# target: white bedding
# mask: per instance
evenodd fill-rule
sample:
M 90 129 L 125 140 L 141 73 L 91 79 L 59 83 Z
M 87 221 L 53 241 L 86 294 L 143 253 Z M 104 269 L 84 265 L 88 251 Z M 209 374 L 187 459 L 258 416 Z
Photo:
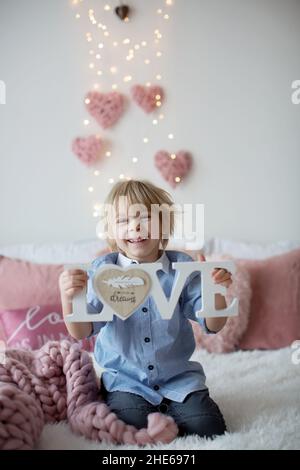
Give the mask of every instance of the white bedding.
M 0 254 L 8 257 L 26 260 L 37 263 L 61 264 L 74 263 L 88 263 L 96 257 L 96 253 L 107 247 L 106 241 L 98 239 L 92 239 L 61 243 L 35 243 L 8 245 L 0 245 Z M 206 240 L 203 248 L 204 254 L 209 255 L 215 253 L 219 254 L 221 253 L 230 255 L 237 258 L 244 258 L 261 259 L 277 255 L 300 247 L 300 241 L 280 241 L 267 244 L 245 242 L 218 238 L 214 237 Z M 186 248 L 186 244 L 182 241 L 178 241 L 172 240 L 167 248 L 179 250 Z
M 285 449 L 300 449 L 300 364 L 296 365 L 292 362 L 292 348 L 285 348 L 274 351 L 260 351 L 238 352 L 220 355 L 210 354 L 205 351 L 198 351 L 194 353 L 193 360 L 199 360 L 204 366 L 211 395 L 218 404 L 224 415 L 229 432 L 225 435 L 212 440 L 203 439 L 193 436 L 177 439 L 168 445 L 155 446 L 154 449 Z M 72 433 L 67 422 L 50 425 L 46 425 L 36 448 L 37 449 L 133 449 L 138 447 L 130 446 L 113 446 L 102 443 L 94 443 Z M 148 445 L 145 449 L 153 449 Z

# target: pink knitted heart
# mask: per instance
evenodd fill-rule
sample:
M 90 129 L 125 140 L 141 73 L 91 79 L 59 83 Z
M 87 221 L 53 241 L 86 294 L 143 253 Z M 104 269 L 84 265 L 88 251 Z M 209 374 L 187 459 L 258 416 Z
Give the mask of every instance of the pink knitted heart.
M 150 113 L 157 109 L 157 104 L 162 102 L 164 98 L 164 93 L 162 88 L 158 86 L 145 87 L 141 85 L 136 85 L 131 88 L 132 98 L 146 113 Z
M 103 129 L 111 127 L 117 122 L 123 112 L 124 108 L 124 100 L 123 95 L 117 92 L 112 92 L 105 94 L 94 91 L 90 91 L 87 95 L 85 100 L 86 106 L 89 112 L 96 120 Z
M 93 165 L 99 159 L 103 145 L 103 143 L 101 139 L 93 135 L 86 138 L 76 138 L 73 140 L 72 147 L 74 154 L 76 154 L 80 161 L 86 165 L 89 166 Z
M 188 173 L 191 167 L 192 163 L 192 157 L 188 152 L 184 151 L 180 151 L 176 153 L 171 154 L 166 151 L 162 150 L 155 155 L 155 165 L 158 169 L 162 175 L 165 180 L 174 188 L 177 186 Z

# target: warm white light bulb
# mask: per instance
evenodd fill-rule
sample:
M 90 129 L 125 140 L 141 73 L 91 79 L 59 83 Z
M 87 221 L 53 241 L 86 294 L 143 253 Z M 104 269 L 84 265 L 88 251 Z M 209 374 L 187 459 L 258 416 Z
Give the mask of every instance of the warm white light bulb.
M 104 10 L 106 11 L 110 11 L 111 8 L 109 4 L 107 4 L 104 6 Z
M 108 182 L 111 184 L 115 183 L 114 182 L 114 179 L 113 178 L 109 178 Z
M 181 180 L 181 178 L 179 177 L 175 177 L 175 182 L 179 183 Z
M 93 192 L 94 190 L 94 189 L 91 185 L 88 189 L 89 192 Z
M 142 41 L 141 44 L 144 48 L 145 47 L 147 46 L 147 42 L 146 41 Z
M 144 143 L 148 143 L 149 141 L 149 140 L 146 136 L 143 140 Z
M 174 137 L 174 135 L 170 133 L 168 136 L 168 137 L 171 141 Z
M 156 74 L 156 79 L 159 80 L 163 79 L 162 78 L 162 77 L 159 73 L 157 76 Z
M 99 176 L 100 172 L 97 170 L 95 170 L 94 173 L 95 176 Z M 96 207 L 95 206 L 95 208 L 96 208 Z
M 123 44 L 129 44 L 130 43 L 130 39 L 128 38 L 127 38 L 123 40 Z
M 171 159 L 174 159 L 172 160 L 176 159 L 176 154 L 172 154 L 170 155 Z
M 133 157 L 132 160 L 133 163 L 137 163 L 138 162 L 138 158 L 137 157 Z
M 117 72 L 117 67 L 116 66 L 112 66 L 110 69 L 111 73 L 114 74 Z
M 155 119 L 151 122 L 153 122 L 153 125 L 157 125 L 158 123 L 159 122 Z
M 156 54 L 157 57 L 161 57 L 162 56 L 162 52 L 160 51 L 159 50 Z
M 89 120 L 87 119 L 86 118 L 83 122 L 85 126 L 88 126 L 89 124 Z
M 88 98 L 85 99 L 85 104 L 90 104 L 90 99 Z
M 128 82 L 132 80 L 132 76 L 128 75 L 129 76 L 125 76 L 123 79 L 124 82 Z
M 100 49 L 104 48 L 104 44 L 103 43 L 99 43 L 98 46 L 99 50 Z
M 107 151 L 106 154 L 107 157 L 110 157 L 111 156 L 111 152 L 109 151 Z

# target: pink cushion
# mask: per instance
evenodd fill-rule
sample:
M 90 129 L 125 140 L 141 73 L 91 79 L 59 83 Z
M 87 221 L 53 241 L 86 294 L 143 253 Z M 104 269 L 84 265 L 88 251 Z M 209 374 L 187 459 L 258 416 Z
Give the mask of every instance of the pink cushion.
M 246 269 L 240 262 L 236 260 L 236 271 L 233 277 L 233 282 L 227 291 L 226 300 L 228 304 L 231 303 L 233 297 L 237 297 L 239 300 L 239 315 L 234 317 L 229 317 L 224 327 L 217 334 L 207 335 L 196 322 L 192 322 L 196 344 L 196 348 L 205 348 L 208 352 L 220 353 L 231 352 L 237 349 L 238 344 L 243 334 L 246 330 L 248 323 L 250 308 L 251 292 L 250 277 Z M 230 259 L 230 256 L 218 255 L 206 256 L 206 261 L 217 260 L 223 260 Z
M 0 256 L 0 339 L 4 339 L 8 347 L 31 349 L 38 349 L 49 340 L 59 340 L 65 338 L 76 341 L 69 335 L 62 316 L 62 311 L 58 281 L 59 276 L 63 269 L 63 265 L 44 265 Z M 92 351 L 95 337 L 80 341 L 83 348 Z
M 48 340 L 55 340 L 68 339 L 74 342 L 76 341 L 69 334 L 65 325 L 62 314 L 61 305 L 38 306 L 16 310 L 4 310 L 0 311 L 0 331 L 2 331 L 2 336 L 8 348 L 19 348 L 32 350 L 41 348 Z M 79 342 L 83 348 L 89 351 L 93 351 L 94 347 L 95 337 L 83 340 Z
M 6 309 L 9 310 L 22 309 L 36 305 L 56 305 L 60 303 L 60 296 L 58 282 L 59 276 L 63 269 L 63 265 L 45 265 L 32 263 L 27 261 L 12 259 L 4 256 L 0 256 L 0 310 Z
M 241 261 L 242 265 L 248 270 L 251 276 L 251 281 L 253 293 L 249 323 L 248 327 L 239 344 L 240 349 L 274 349 L 288 346 L 295 340 L 300 338 L 300 248 L 285 254 L 264 260 L 245 260 Z

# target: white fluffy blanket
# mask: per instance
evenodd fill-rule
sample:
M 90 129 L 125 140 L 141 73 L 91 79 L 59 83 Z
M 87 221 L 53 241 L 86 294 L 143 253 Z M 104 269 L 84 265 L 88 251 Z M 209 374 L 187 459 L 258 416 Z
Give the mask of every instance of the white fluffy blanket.
M 276 351 L 260 351 L 238 352 L 220 355 L 210 354 L 203 350 L 195 352 L 192 359 L 201 361 L 207 376 L 207 383 L 212 397 L 218 404 L 223 414 L 229 430 L 225 435 L 212 440 L 191 436 L 177 439 L 168 445 L 152 447 L 148 445 L 145 449 L 282 449 L 300 449 L 300 365 L 293 364 L 291 358 L 293 349 L 286 348 Z M 106 449 L 133 449 L 138 447 L 132 446 L 113 446 L 103 443 L 96 443 L 73 434 L 66 422 L 49 425 L 44 426 L 43 433 L 36 447 L 38 449 Z

